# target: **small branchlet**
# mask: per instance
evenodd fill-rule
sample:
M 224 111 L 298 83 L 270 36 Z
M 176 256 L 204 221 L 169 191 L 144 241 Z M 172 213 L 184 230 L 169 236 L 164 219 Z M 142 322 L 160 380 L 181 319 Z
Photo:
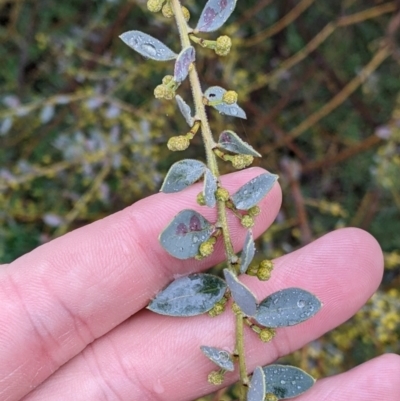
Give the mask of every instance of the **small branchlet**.
M 206 40 L 202 38 L 196 36 L 192 34 L 188 37 L 195 43 L 198 44 L 204 48 L 207 48 L 215 51 L 216 54 L 220 56 L 225 56 L 229 54 L 232 44 L 231 38 L 225 35 L 218 37 L 217 40 Z
M 195 28 L 190 28 L 187 23 L 190 17 L 189 10 L 180 4 L 180 0 L 148 0 L 147 7 L 152 12 L 160 12 L 167 18 L 175 17 L 181 40 L 181 50 L 178 55 L 159 40 L 139 31 L 130 31 L 120 35 L 123 41 L 143 56 L 158 61 L 175 61 L 174 75 L 166 75 L 154 90 L 154 96 L 158 99 L 176 99 L 178 107 L 190 128 L 186 134 L 171 137 L 166 144 L 171 151 L 182 151 L 188 148 L 193 137 L 200 129 L 205 148 L 207 163 L 193 159 L 187 159 L 173 163 L 161 188 L 164 193 L 178 192 L 200 181 L 204 187 L 195 200 L 199 205 L 217 209 L 217 218 L 212 223 L 196 210 L 186 209 L 177 214 L 160 235 L 160 243 L 169 254 L 181 260 L 192 258 L 200 260 L 212 255 L 217 240 L 223 241 L 226 258 L 225 280 L 218 276 L 205 273 L 197 273 L 178 278 L 157 295 L 147 307 L 154 312 L 174 316 L 193 316 L 206 313 L 213 318 L 224 312 L 229 298 L 233 297 L 232 310 L 235 315 L 236 336 L 233 356 L 225 351 L 206 346 L 208 357 L 222 369 L 209 373 L 208 382 L 214 385 L 222 385 L 226 371 L 234 371 L 234 364 L 238 364 L 243 391 L 239 400 L 245 401 L 247 392 L 250 399 L 277 401 L 277 396 L 272 393 L 266 394 L 265 378 L 268 378 L 268 385 L 287 386 L 283 389 L 292 396 L 300 394 L 312 385 L 314 381 L 299 369 L 285 366 L 285 374 L 295 378 L 282 383 L 279 365 L 256 368 L 250 380 L 247 374 L 244 344 L 244 326 L 245 322 L 265 342 L 270 342 L 275 335 L 275 328 L 299 323 L 313 316 L 322 305 L 312 293 L 296 288 L 281 290 L 260 301 L 255 296 L 241 281 L 238 275 L 245 273 L 264 281 L 270 279 L 273 263 L 269 260 L 263 260 L 259 265 L 251 266 L 256 250 L 252 229 L 260 210 L 258 204 L 273 187 L 278 177 L 269 173 L 261 174 L 243 185 L 233 194 L 221 186 L 217 158 L 230 162 L 235 169 L 242 169 L 251 165 L 255 157 L 261 156 L 256 150 L 233 131 L 225 129 L 215 142 L 208 122 L 205 106 L 211 106 L 221 114 L 246 119 L 246 112 L 237 104 L 238 93 L 214 85 L 203 92 L 196 69 L 196 50 L 192 43 L 214 50 L 217 55 L 226 56 L 230 51 L 232 42 L 230 37 L 223 35 L 214 40 L 206 40 L 195 35 L 215 31 L 223 25 L 235 7 L 236 0 L 208 1 Z M 226 211 L 235 215 L 247 231 L 240 258 L 235 254 Z M 194 117 L 190 107 L 177 91 L 184 79 L 189 79 L 195 106 Z M 301 375 L 303 384 L 301 388 L 293 384 Z

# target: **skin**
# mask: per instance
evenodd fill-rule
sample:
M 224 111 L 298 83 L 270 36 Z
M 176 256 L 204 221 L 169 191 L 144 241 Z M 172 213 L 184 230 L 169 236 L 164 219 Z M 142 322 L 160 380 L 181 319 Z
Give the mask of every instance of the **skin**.
M 144 309 L 152 297 L 177 276 L 204 270 L 224 259 L 221 243 L 212 256 L 202 261 L 189 260 L 181 261 L 169 256 L 158 243 L 158 235 L 176 214 L 186 207 L 197 210 L 210 220 L 215 219 L 215 211 L 195 204 L 196 194 L 202 189 L 196 185 L 178 194 L 157 194 L 138 202 L 122 211 L 45 244 L 0 269 L 0 401 L 84 401 L 118 400 L 125 401 L 177 401 L 190 400 L 216 390 L 205 379 L 214 366 L 198 349 L 203 344 L 232 350 L 234 339 L 234 318 L 230 312 L 213 319 L 205 315 L 191 318 L 174 318 L 158 315 Z M 303 248 L 276 260 L 271 281 L 261 282 L 251 277 L 243 277 L 242 281 L 261 299 L 279 289 L 296 286 L 314 293 L 324 304 L 322 310 L 310 320 L 299 325 L 280 329 L 272 342 L 263 344 L 250 329 L 245 332 L 249 372 L 257 365 L 265 365 L 313 340 L 350 318 L 376 290 L 382 278 L 383 260 L 381 249 L 375 239 L 361 229 L 347 228 L 330 233 Z M 318 381 L 310 391 L 299 397 L 297 401 L 352 400 L 374 400 L 397 401 L 400 393 L 400 356 L 387 354 L 361 365 L 346 373 Z M 276 217 L 281 203 L 281 191 L 277 183 L 260 205 L 262 212 L 257 218 L 253 232 L 256 237 L 266 230 Z M 232 193 L 250 179 L 265 171 L 257 167 L 223 177 L 223 185 Z M 245 236 L 245 231 L 230 213 L 229 219 L 235 250 L 239 251 Z M 237 373 L 226 375 L 225 386 L 237 380 Z

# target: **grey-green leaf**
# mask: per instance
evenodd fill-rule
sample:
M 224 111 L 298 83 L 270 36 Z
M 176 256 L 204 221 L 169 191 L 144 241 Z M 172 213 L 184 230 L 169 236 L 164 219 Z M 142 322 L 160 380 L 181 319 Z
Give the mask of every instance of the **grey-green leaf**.
M 183 49 L 178 56 L 175 63 L 174 72 L 174 81 L 180 83 L 185 80 L 189 72 L 189 68 L 191 64 L 195 61 L 195 51 L 194 47 L 190 46 Z
M 140 31 L 133 30 L 124 33 L 120 36 L 121 40 L 125 43 L 130 47 L 145 57 L 155 60 L 160 61 L 166 61 L 174 59 L 177 57 L 177 54 L 170 49 L 160 41 L 149 35 Z
M 224 95 L 226 91 L 224 88 L 217 86 L 211 86 L 213 87 L 209 87 L 204 93 L 204 98 L 205 96 L 207 100 L 211 102 L 222 102 L 223 95 Z
M 231 354 L 226 351 L 225 350 L 213 347 L 205 346 L 200 346 L 201 350 L 204 354 L 207 357 L 213 362 L 221 368 L 227 371 L 234 371 L 234 363 Z
M 266 383 L 264 371 L 261 367 L 256 367 L 253 373 L 251 380 L 250 385 L 247 396 L 247 401 L 264 401 L 266 393 Z
M 254 317 L 257 322 L 263 326 L 272 328 L 292 326 L 307 320 L 316 314 L 320 310 L 322 305 L 319 299 L 314 295 L 300 288 L 288 288 L 274 293 L 263 300 L 259 305 L 256 313 Z
M 241 283 L 238 279 L 232 272 L 225 268 L 223 271 L 228 286 L 231 292 L 233 299 L 235 302 L 246 316 L 254 316 L 257 311 L 257 304 L 256 299 L 254 295 L 245 285 Z
M 176 95 L 175 98 L 177 102 L 179 109 L 189 126 L 192 127 L 194 124 L 194 119 L 191 114 L 191 110 L 190 106 L 186 103 L 180 95 Z
M 254 206 L 264 198 L 272 188 L 278 178 L 276 174 L 264 173 L 254 178 L 247 183 L 242 186 L 236 193 L 231 196 L 232 201 L 236 208 L 240 210 L 247 210 Z
M 209 207 L 213 207 L 217 204 L 216 203 L 215 193 L 217 189 L 217 181 L 216 177 L 212 174 L 208 167 L 205 171 L 203 193 L 206 205 Z
M 196 30 L 203 32 L 211 32 L 216 30 L 220 28 L 226 21 L 232 13 L 236 5 L 236 0 L 209 0 L 206 4 L 203 10 L 197 25 Z
M 192 274 L 188 276 L 178 278 L 170 284 L 153 299 L 147 308 L 159 314 L 171 316 L 183 317 L 200 315 L 210 310 L 217 302 L 221 300 L 226 290 L 226 283 L 220 278 L 216 276 L 208 274 Z
M 266 384 L 266 394 L 272 393 L 279 399 L 286 399 L 298 396 L 312 387 L 315 382 L 314 378 L 307 373 L 296 367 L 276 364 L 263 367 Z
M 218 110 L 221 114 L 234 117 L 245 119 L 247 119 L 246 112 L 245 114 L 244 110 L 235 103 L 234 104 L 220 103 L 222 104 L 215 105 L 214 108 Z
M 243 249 L 241 256 L 240 273 L 244 274 L 247 270 L 250 264 L 254 257 L 255 251 L 255 246 L 254 241 L 251 230 L 248 230 L 247 234 L 246 235 L 245 241 Z
M 243 109 L 239 107 L 236 103 L 230 104 L 223 102 L 223 96 L 227 91 L 223 88 L 218 86 L 214 86 L 207 89 L 204 93 L 204 97 L 210 102 L 213 102 L 209 105 L 215 108 L 222 114 L 241 118 L 246 119 L 246 115 Z
M 166 193 L 171 193 L 178 192 L 182 190 L 191 185 L 201 178 L 204 173 L 206 168 L 205 164 L 197 160 L 191 159 L 185 159 L 180 161 L 173 164 L 167 174 L 161 187 L 160 191 Z
M 171 255 L 179 259 L 187 259 L 196 256 L 199 251 L 200 244 L 209 239 L 214 230 L 214 226 L 200 214 L 193 210 L 183 210 L 176 216 L 174 218 L 161 234 L 159 240 L 163 248 Z
M 251 146 L 247 143 L 242 140 L 236 133 L 230 130 L 225 130 L 220 134 L 218 143 L 219 147 L 230 152 L 238 154 L 250 155 L 256 157 L 261 157 L 261 155 Z

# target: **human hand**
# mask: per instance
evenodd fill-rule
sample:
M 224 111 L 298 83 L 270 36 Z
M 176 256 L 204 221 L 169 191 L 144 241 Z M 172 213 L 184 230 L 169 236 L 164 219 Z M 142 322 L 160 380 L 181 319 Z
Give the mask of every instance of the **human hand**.
M 201 261 L 176 259 L 168 255 L 157 242 L 158 234 L 183 207 L 197 209 L 212 221 L 216 210 L 197 206 L 194 200 L 201 187 L 194 186 L 178 194 L 156 194 L 120 212 L 70 233 L 38 248 L 0 269 L 0 401 L 81 401 L 118 400 L 125 401 L 190 400 L 217 389 L 207 383 L 207 375 L 215 367 L 200 351 L 199 346 L 205 344 L 231 350 L 234 339 L 234 319 L 229 312 L 212 319 L 207 315 L 189 318 L 174 318 L 158 315 L 144 309 L 153 296 L 175 277 L 206 269 L 224 259 L 221 243 L 212 256 Z M 250 362 L 248 369 L 267 364 L 315 339 L 351 317 L 375 291 L 381 279 L 383 263 L 380 247 L 370 235 L 358 229 L 343 229 L 328 234 L 303 248 L 276 260 L 272 281 L 260 282 L 248 276 L 242 278 L 260 299 L 277 290 L 294 286 L 303 288 L 318 296 L 324 305 L 321 311 L 310 320 L 297 326 L 279 329 L 277 335 L 270 343 L 264 344 L 251 332 L 246 332 L 246 354 Z M 313 388 L 295 400 L 302 401 L 344 400 L 361 401 L 378 400 L 393 401 L 400 399 L 400 357 L 385 354 L 346 373 L 318 381 Z M 257 218 L 253 233 L 257 237 L 271 224 L 279 210 L 282 197 L 278 184 L 260 204 L 262 212 Z M 223 177 L 223 185 L 232 192 L 262 171 L 257 167 Z M 235 218 L 230 218 L 235 250 L 239 250 L 243 243 L 245 231 Z M 226 375 L 225 386 L 237 380 L 237 373 Z

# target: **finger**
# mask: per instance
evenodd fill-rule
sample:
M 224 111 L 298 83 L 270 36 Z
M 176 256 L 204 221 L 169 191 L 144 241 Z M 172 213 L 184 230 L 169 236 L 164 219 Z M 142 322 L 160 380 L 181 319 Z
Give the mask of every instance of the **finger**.
M 18 259 L 0 272 L 0 328 L 0 383 L 0 399 L 14 400 L 18 399 L 51 374 L 61 365 L 78 353 L 88 344 L 114 327 L 145 306 L 150 298 L 176 276 L 207 268 L 223 259 L 222 247 L 217 247 L 215 255 L 200 262 L 194 260 L 180 261 L 168 255 L 157 242 L 159 234 L 176 214 L 184 208 L 196 209 L 211 221 L 215 221 L 215 210 L 196 205 L 195 196 L 201 189 L 200 184 L 195 186 L 176 194 L 158 194 L 139 202 L 120 212 L 55 240 Z M 254 232 L 258 236 L 273 221 L 280 207 L 280 190 L 278 184 L 261 203 L 263 213 L 258 217 Z M 252 178 L 263 173 L 263 169 L 255 168 L 223 177 L 222 182 L 231 193 Z M 242 244 L 245 231 L 234 217 L 230 214 L 234 245 L 237 250 Z
M 214 319 L 204 315 L 192 318 L 173 318 L 154 314 L 148 311 L 142 311 L 94 343 L 62 368 L 33 393 L 27 397 L 26 401 L 52 400 L 56 396 L 66 399 L 73 394 L 82 392 L 82 396 L 75 397 L 76 401 L 106 399 L 153 401 L 179 401 L 190 400 L 216 390 L 207 381 L 207 375 L 216 368 L 200 351 L 199 346 L 204 345 L 218 347 L 233 352 L 234 342 L 234 318 L 229 311 Z M 246 351 L 249 371 L 258 365 L 265 365 L 295 350 L 345 321 L 357 311 L 376 289 L 382 277 L 383 266 L 382 255 L 379 245 L 369 234 L 357 229 L 343 229 L 327 235 L 299 250 L 276 260 L 271 281 L 261 283 L 252 278 L 247 278 L 247 284 L 257 293 L 259 300 L 277 290 L 294 286 L 303 288 L 317 295 L 324 305 L 321 311 L 308 321 L 296 326 L 278 329 L 276 337 L 271 343 L 263 344 L 251 330 L 246 330 Z M 224 386 L 237 380 L 237 373 L 227 375 Z
M 350 400 L 355 401 L 374 401 L 378 400 L 393 401 L 398 401 L 400 392 L 400 383 L 398 379 L 400 374 L 400 356 L 392 354 L 386 354 L 365 363 L 345 373 L 317 381 L 311 390 L 296 399 L 296 401 L 310 401 L 314 400 L 323 401 L 346 401 Z

